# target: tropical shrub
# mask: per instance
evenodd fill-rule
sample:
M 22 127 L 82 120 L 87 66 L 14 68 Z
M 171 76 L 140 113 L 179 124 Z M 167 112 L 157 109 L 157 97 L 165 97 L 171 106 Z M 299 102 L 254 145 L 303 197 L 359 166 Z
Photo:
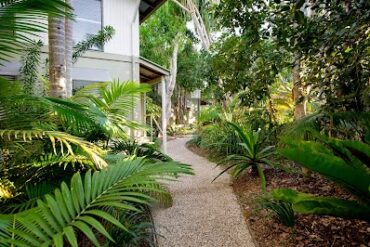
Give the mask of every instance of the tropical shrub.
M 193 135 L 193 136 L 187 143 L 187 145 L 194 145 L 199 147 L 201 143 L 201 136 L 200 136 L 196 134 L 197 135 Z
M 171 202 L 170 196 L 160 185 L 156 179 L 164 180 L 176 177 L 184 173 L 191 174 L 190 167 L 174 162 L 150 145 L 141 145 L 138 149 L 130 148 L 130 158 L 117 155 L 106 156 L 107 151 L 96 145 L 83 139 L 86 134 L 95 127 L 108 128 L 115 124 L 121 127 L 120 131 L 127 131 L 126 122 L 119 122 L 121 113 L 128 110 L 132 105 L 132 97 L 138 88 L 128 84 L 110 86 L 106 83 L 107 87 L 98 91 L 105 93 L 101 100 L 93 96 L 79 96 L 81 102 L 51 98 L 25 96 L 13 89 L 13 94 L 2 91 L 5 97 L 1 97 L 0 122 L 0 173 L 2 178 L 0 182 L 0 208 L 2 212 L 10 214 L 0 216 L 0 243 L 6 246 L 35 246 L 40 244 L 61 246 L 65 241 L 75 247 L 84 237 L 96 245 L 102 244 L 102 240 L 112 243 L 113 238 L 126 239 L 128 245 L 134 246 L 141 241 L 149 241 L 155 233 L 149 231 L 151 225 L 148 221 L 147 208 L 156 199 L 167 205 Z M 100 112 L 92 105 L 95 99 L 100 103 Z M 99 120 L 112 119 L 116 122 L 102 124 Z M 122 183 L 122 188 L 112 187 L 112 193 L 106 192 L 111 185 L 117 186 Z M 2 89 L 11 90 L 10 84 L 4 83 Z M 90 107 L 81 99 L 85 98 L 90 103 Z M 67 132 L 78 134 L 77 137 Z M 137 159 L 140 155 L 144 159 Z
M 211 107 L 204 108 L 200 111 L 199 115 L 197 118 L 197 124 L 200 126 L 204 126 L 209 124 L 213 124 L 222 120 L 221 119 L 222 112 L 220 108 L 221 107 L 213 106 L 215 107 L 209 106 Z
M 272 194 L 275 199 L 290 202 L 296 212 L 308 214 L 322 214 L 350 218 L 364 219 L 369 221 L 370 211 L 370 146 L 363 142 L 351 140 L 341 140 L 327 137 L 320 135 L 316 135 L 317 141 L 290 140 L 284 144 L 287 145 L 278 151 L 287 158 L 296 162 L 309 170 L 315 171 L 346 189 L 359 200 L 347 200 L 336 198 L 310 195 L 286 189 L 275 190 Z
M 151 217 L 151 212 L 149 207 L 144 205 L 142 206 L 138 205 L 137 208 L 141 211 L 135 212 L 118 209 L 112 209 L 114 217 L 118 219 L 127 229 L 129 231 L 124 231 L 115 225 L 110 223 L 106 227 L 108 233 L 113 237 L 114 235 L 115 243 L 110 241 L 105 245 L 114 247 L 121 243 L 125 243 L 125 246 L 131 247 L 144 246 L 156 247 L 156 238 L 158 234 L 155 230 L 155 227 Z
M 200 141 L 200 147 L 209 150 L 215 156 L 225 157 L 230 154 L 241 153 L 241 148 L 238 144 L 239 140 L 237 135 L 236 135 L 234 130 L 232 130 L 227 124 L 221 123 L 220 124 L 208 125 L 204 127 L 199 131 Z
M 318 132 L 333 137 L 341 139 L 345 139 L 360 140 L 369 143 L 370 138 L 370 113 L 366 112 L 358 113 L 337 111 L 339 112 L 330 113 L 322 111 L 320 111 L 304 117 L 285 126 L 280 136 L 281 142 L 284 145 L 285 140 L 295 139 L 308 140 L 315 140 Z
M 232 176 L 237 177 L 241 175 L 246 169 L 251 168 L 254 173 L 258 173 L 260 177 L 262 190 L 265 191 L 266 189 L 266 181 L 262 165 L 271 165 L 271 163 L 268 159 L 273 153 L 273 146 L 264 147 L 262 142 L 259 137 L 259 133 L 255 131 L 251 131 L 247 132 L 237 125 L 233 123 L 228 123 L 236 132 L 240 140 L 238 144 L 243 150 L 241 154 L 234 154 L 227 156 L 226 160 L 228 165 L 228 167 L 219 174 L 215 179 L 230 169 Z

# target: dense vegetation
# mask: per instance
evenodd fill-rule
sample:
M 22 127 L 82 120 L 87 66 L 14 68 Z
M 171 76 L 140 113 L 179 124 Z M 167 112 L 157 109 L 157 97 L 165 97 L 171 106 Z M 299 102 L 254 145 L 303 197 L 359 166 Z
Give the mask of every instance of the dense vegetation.
M 370 215 L 370 2 L 365 0 L 276 0 L 272 1 L 258 0 L 179 0 L 166 2 L 141 28 L 141 51 L 142 55 L 169 69 L 166 116 L 174 125 L 187 123 L 189 93 L 197 89 L 202 89 L 202 109 L 193 128 L 196 133 L 191 143 L 212 153 L 218 164 L 237 179 L 244 178 L 252 180 L 257 176 L 260 186 L 257 201 L 259 207 L 273 215 L 275 221 L 289 227 L 297 227 L 305 214 L 345 219 L 354 224 L 369 227 Z M 64 0 L 22 0 L 16 1 L 0 0 L 0 65 L 14 54 L 22 55 L 22 64 L 20 82 L 12 82 L 0 77 L 0 246 L 77 246 L 82 242 L 111 246 L 121 242 L 128 246 L 154 245 L 155 233 L 150 217 L 150 207 L 155 202 L 170 205 L 171 197 L 160 181 L 176 179 L 179 175 L 192 173 L 190 166 L 175 162 L 169 157 L 159 152 L 156 145 L 139 144 L 129 138 L 129 130 L 148 130 L 128 117 L 141 93 L 148 93 L 148 116 L 159 123 L 161 102 L 157 90 L 151 91 L 148 85 L 117 81 L 90 85 L 75 92 L 74 96 L 67 98 L 48 97 L 66 92 L 54 92 L 56 79 L 48 74 L 39 75 L 41 44 L 28 36 L 47 31 L 48 24 L 39 22 L 39 18 L 71 19 L 72 10 Z M 105 27 L 100 33 L 76 45 L 70 55 L 71 63 L 88 49 L 108 41 L 114 34 L 113 27 Z M 302 191 L 303 184 L 278 188 L 270 182 L 272 177 L 278 178 L 281 185 L 287 176 L 299 182 L 317 180 L 316 190 Z M 359 244 L 369 244 L 368 234 Z M 322 187 L 329 187 L 329 192 L 322 194 Z M 344 190 L 339 193 L 337 187 Z
M 186 31 L 197 38 L 191 40 L 194 53 L 198 54 L 196 59 L 191 55 L 178 55 L 179 65 L 188 63 L 189 59 L 197 63 L 197 68 L 187 69 L 186 73 L 177 70 L 178 81 L 188 80 L 201 81 L 203 109 L 197 117 L 196 134 L 191 143 L 209 151 L 215 160 L 235 177 L 260 175 L 262 189 L 261 206 L 272 212 L 286 225 L 293 226 L 298 214 L 317 214 L 369 221 L 370 209 L 370 113 L 370 59 L 370 1 L 342 1 L 322 0 L 306 1 L 222 0 L 218 1 L 180 1 L 185 15 L 190 2 L 196 5 L 211 38 L 210 48 L 202 46 L 202 38 L 198 29 L 193 30 L 189 23 L 195 22 L 190 13 L 187 18 Z M 346 196 L 335 194 L 324 196 L 319 191 L 315 194 L 302 193 L 288 188 L 272 190 L 263 170 L 278 174 L 282 171 L 314 179 L 324 177 L 325 183 L 336 184 L 347 190 Z M 143 46 L 153 52 L 148 45 L 144 40 Z M 157 17 L 160 21 L 164 13 L 158 13 Z M 185 90 L 193 91 L 185 85 L 181 85 Z M 176 10 L 180 4 L 171 4 Z M 184 45 L 183 52 L 188 51 Z

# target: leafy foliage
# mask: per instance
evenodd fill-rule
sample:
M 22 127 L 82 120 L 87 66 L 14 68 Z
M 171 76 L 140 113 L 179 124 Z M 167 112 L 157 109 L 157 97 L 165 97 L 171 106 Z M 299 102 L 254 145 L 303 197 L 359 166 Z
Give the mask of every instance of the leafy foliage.
M 273 43 L 265 40 L 257 41 L 246 36 L 231 36 L 228 34 L 214 46 L 215 51 L 211 59 L 211 67 L 215 77 L 223 79 L 223 92 L 233 94 L 243 91 L 239 96 L 245 106 L 254 106 L 258 102 L 264 100 L 269 96 L 270 92 L 269 86 L 274 83 L 280 70 L 287 66 L 285 59 L 286 55 Z
M 134 107 L 141 94 L 149 91 L 150 89 L 149 85 L 132 82 L 128 82 L 122 83 L 118 81 L 115 81 L 111 83 L 99 83 L 88 85 L 80 90 L 72 97 L 72 101 L 82 105 L 87 109 L 95 124 L 95 129 L 90 129 L 93 131 L 88 134 L 88 140 L 92 141 L 96 140 L 94 136 L 103 136 L 103 140 L 109 140 L 113 137 L 128 138 L 127 133 L 127 127 L 134 128 L 138 128 L 140 127 L 136 122 L 129 119 L 129 115 Z M 98 133 L 94 133 L 94 131 L 98 131 Z M 98 134 L 100 131 L 101 135 Z
M 317 172 L 347 189 L 351 193 L 359 198 L 363 202 L 352 201 L 327 197 L 320 197 L 301 193 L 290 190 L 278 190 L 272 193 L 276 200 L 284 200 L 292 203 L 294 209 L 298 212 L 304 213 L 325 214 L 343 217 L 357 218 L 367 220 L 369 220 L 370 186 L 370 170 L 369 166 L 370 154 L 370 149 L 369 145 L 358 141 L 330 139 L 320 136 L 318 141 L 295 141 L 291 140 L 279 152 L 286 157 L 296 162 L 309 169 Z
M 317 0 L 308 2 L 302 1 L 265 1 L 261 0 L 249 1 L 223 0 L 217 9 L 220 26 L 232 34 L 232 40 L 246 39 L 252 46 L 244 52 L 242 56 L 236 59 L 235 63 L 244 64 L 240 62 L 245 60 L 245 53 L 258 50 L 258 45 L 268 40 L 275 48 L 275 52 L 287 53 L 289 63 L 293 65 L 292 56 L 299 55 L 301 71 L 300 79 L 304 86 L 311 89 L 311 93 L 319 97 L 327 110 L 332 112 L 343 111 L 352 111 L 361 112 L 366 109 L 366 105 L 369 71 L 368 60 L 369 38 L 367 34 L 369 30 L 369 1 L 347 1 Z M 242 77 L 245 73 L 243 68 L 238 68 L 234 70 L 236 75 L 240 72 Z M 251 78 L 255 80 L 263 78 L 262 74 Z M 230 50 L 238 50 L 237 46 L 230 45 Z M 271 62 L 276 61 L 271 57 L 266 61 Z M 258 55 L 258 59 L 263 59 L 264 55 Z
M 122 152 L 127 155 L 129 156 L 146 158 L 148 160 L 153 162 L 157 162 L 164 161 L 162 162 L 173 161 L 171 160 L 173 159 L 157 150 L 157 148 L 152 144 L 142 143 L 144 144 L 139 144 L 135 141 L 133 141 L 127 140 L 129 141 L 124 141 L 114 142 L 114 146 L 113 151 L 118 152 Z
M 82 56 L 86 51 L 94 47 L 102 48 L 103 44 L 110 40 L 111 40 L 115 33 L 114 27 L 110 26 L 105 26 L 103 29 L 98 31 L 98 33 L 90 37 L 86 40 L 81 41 L 74 46 L 73 49 L 73 54 L 72 56 L 73 62 L 76 62 L 78 58 Z
M 177 36 L 184 36 L 186 29 L 186 24 L 187 18 L 176 4 L 170 1 L 162 6 L 151 18 L 149 21 L 143 23 L 140 28 L 140 33 L 141 39 L 140 46 L 140 51 L 142 56 L 150 59 L 160 65 L 169 68 L 171 57 L 174 45 L 173 43 L 180 37 Z
M 24 54 L 22 56 L 22 66 L 20 70 L 20 80 L 22 81 L 24 90 L 25 93 L 31 95 L 44 95 L 44 91 L 45 91 L 43 87 L 37 87 L 38 77 L 37 71 L 40 64 L 41 47 L 43 46 L 42 40 L 37 42 L 32 42 L 29 47 L 24 50 Z
M 50 131 L 26 130 L 0 130 L 0 138 L 8 140 L 15 140 L 19 139 L 24 142 L 31 141 L 35 139 L 41 139 L 48 138 L 52 145 L 52 148 L 55 154 L 59 153 L 59 152 L 63 155 L 74 155 L 73 146 L 75 146 L 83 151 L 85 155 L 91 159 L 94 163 L 96 168 L 99 169 L 103 168 L 107 166 L 106 162 L 101 158 L 102 153 L 103 155 L 103 150 L 94 145 L 79 138 L 62 132 Z M 58 147 L 60 150 L 56 151 Z
M 108 246 L 117 246 L 116 242 L 117 243 L 125 243 L 126 246 L 133 247 L 144 245 L 152 246 L 154 247 L 156 243 L 156 237 L 155 227 L 151 219 L 151 215 L 150 208 L 143 206 L 139 208 L 140 212 L 129 212 L 131 211 L 112 209 L 114 210 L 113 214 L 115 214 L 117 219 L 128 229 L 128 232 L 124 231 L 118 227 L 112 224 L 108 224 L 107 230 L 109 234 L 115 238 L 116 243 L 108 242 Z
M 293 227 L 295 224 L 295 217 L 291 202 L 281 201 L 275 200 L 271 198 L 262 198 L 259 202 L 259 206 L 262 208 L 267 210 L 273 213 L 273 215 L 277 217 L 280 222 L 284 225 L 289 227 Z
M 329 139 L 325 141 L 324 137 L 322 143 L 310 141 L 290 141 L 286 147 L 282 148 L 279 152 L 286 157 L 294 161 L 311 170 L 318 172 L 331 180 L 345 187 L 352 193 L 358 196 L 364 200 L 369 202 L 370 194 L 369 188 L 370 184 L 370 171 L 369 167 L 370 149 L 369 145 L 358 141 Z
M 251 167 L 253 170 L 257 171 L 260 177 L 262 190 L 265 191 L 266 189 L 266 181 L 262 166 L 260 165 L 267 164 L 271 164 L 268 159 L 273 153 L 273 148 L 274 147 L 270 146 L 263 148 L 261 141 L 259 139 L 259 133 L 254 131 L 248 132 L 245 131 L 238 126 L 232 123 L 228 123 L 237 133 L 239 138 L 241 142 L 237 143 L 243 148 L 243 152 L 240 154 L 233 154 L 228 156 L 226 160 L 229 164 L 228 168 L 227 168 L 221 173 L 215 179 L 222 174 L 231 169 L 232 169 L 232 175 L 236 177 L 240 176 L 242 172 Z
M 47 31 L 47 23 L 41 22 L 38 20 L 48 17 L 49 15 L 56 16 L 71 16 L 71 7 L 61 0 L 9 0 L 1 0 L 0 3 L 1 8 L 0 9 L 0 60 L 1 62 L 8 59 L 15 54 L 19 54 L 23 49 L 33 42 L 33 38 L 38 34 Z
M 9 239 L 3 238 L 1 243 L 11 243 L 17 246 L 25 246 L 48 245 L 63 246 L 63 240 L 67 241 L 72 246 L 78 246 L 76 231 L 81 231 L 95 246 L 101 246 L 94 232 L 95 231 L 111 241 L 114 241 L 102 224 L 97 219 L 103 220 L 111 223 L 127 231 L 128 229 L 115 218 L 102 209 L 105 207 L 111 207 L 131 211 L 139 211 L 132 203 L 147 204 L 153 199 L 149 193 L 167 193 L 156 180 L 157 178 L 168 179 L 171 173 L 181 173 L 190 174 L 191 172 L 189 167 L 183 165 L 159 164 L 148 164 L 141 160 L 120 162 L 115 165 L 111 166 L 106 170 L 98 171 L 93 173 L 89 171 L 83 176 L 77 172 L 72 178 L 69 186 L 65 183 L 51 195 L 46 195 L 44 200 L 38 200 L 37 207 L 33 209 L 27 214 L 22 214 L 16 219 L 20 226 L 15 229 L 4 229 L 16 235 L 15 239 Z
M 272 192 L 273 197 L 278 200 L 282 200 L 292 204 L 294 210 L 299 213 L 306 214 L 310 214 L 329 215 L 346 218 L 355 218 L 369 221 L 370 207 L 359 203 L 355 201 L 340 199 L 334 197 L 330 197 L 316 196 L 309 194 L 297 192 L 293 190 L 289 189 L 279 189 Z

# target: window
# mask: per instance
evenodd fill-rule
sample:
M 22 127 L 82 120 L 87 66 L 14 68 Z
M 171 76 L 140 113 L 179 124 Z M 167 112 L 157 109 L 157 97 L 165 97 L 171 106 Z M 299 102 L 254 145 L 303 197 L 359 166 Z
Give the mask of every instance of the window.
M 98 33 L 102 28 L 102 0 L 72 0 L 72 7 L 74 8 L 75 20 L 76 20 L 73 27 L 73 40 L 74 44 L 84 40 Z M 95 47 L 92 49 L 102 50 L 102 47 Z

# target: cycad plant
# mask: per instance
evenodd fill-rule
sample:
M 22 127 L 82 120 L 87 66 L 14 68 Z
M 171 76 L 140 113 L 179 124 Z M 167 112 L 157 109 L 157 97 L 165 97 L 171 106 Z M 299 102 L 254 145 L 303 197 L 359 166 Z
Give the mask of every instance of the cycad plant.
M 327 137 L 316 134 L 316 141 L 290 140 L 286 142 L 284 147 L 279 150 L 282 155 L 296 162 L 304 167 L 320 174 L 348 190 L 352 194 L 359 200 L 348 200 L 332 197 L 317 196 L 298 192 L 288 189 L 280 189 L 272 192 L 275 199 L 290 202 L 296 212 L 306 214 L 317 214 L 330 215 L 348 218 L 356 218 L 370 221 L 370 146 L 364 142 L 349 140 L 341 140 Z
M 133 161 L 123 161 L 113 164 L 104 170 L 93 172 L 89 169 L 85 174 L 77 173 L 73 176 L 69 184 L 63 182 L 60 187 L 52 194 L 47 194 L 41 199 L 37 200 L 37 207 L 14 215 L 4 215 L 0 217 L 0 243 L 4 246 L 62 246 L 66 242 L 73 246 L 78 246 L 78 233 L 84 234 L 95 246 L 102 246 L 101 239 L 114 242 L 114 240 L 105 229 L 105 224 L 112 224 L 124 231 L 129 231 L 121 222 L 110 214 L 109 207 L 134 212 L 140 211 L 136 205 L 149 205 L 154 199 L 154 195 L 168 193 L 157 180 L 170 180 L 173 174 L 191 174 L 190 167 L 173 163 L 166 163 L 156 164 L 148 163 L 141 159 L 137 159 Z
M 234 154 L 227 156 L 226 161 L 228 163 L 228 167 L 219 174 L 215 179 L 216 179 L 224 173 L 231 169 L 231 176 L 237 177 L 241 175 L 246 169 L 251 168 L 253 173 L 260 175 L 262 191 L 266 191 L 266 181 L 262 165 L 272 165 L 268 158 L 271 157 L 274 152 L 274 147 L 270 146 L 264 147 L 263 143 L 260 139 L 259 132 L 255 131 L 245 131 L 239 126 L 228 121 L 228 125 L 234 129 L 238 136 L 240 140 L 239 144 L 242 148 L 243 152 L 240 154 Z

